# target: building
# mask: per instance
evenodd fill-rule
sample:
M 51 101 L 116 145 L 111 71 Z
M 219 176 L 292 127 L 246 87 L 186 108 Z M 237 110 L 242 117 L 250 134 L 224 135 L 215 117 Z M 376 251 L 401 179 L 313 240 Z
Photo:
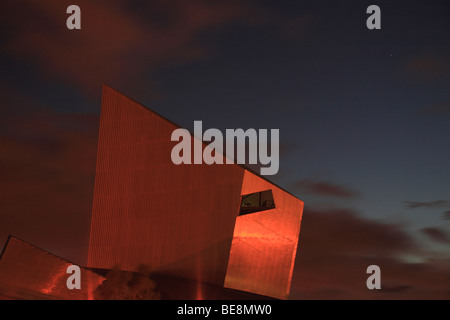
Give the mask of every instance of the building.
M 118 264 L 122 270 L 133 271 L 143 263 L 156 273 L 183 278 L 282 299 L 288 298 L 297 247 L 304 202 L 243 166 L 235 164 L 222 165 L 216 164 L 174 165 L 171 160 L 171 151 L 176 142 L 171 141 L 171 133 L 179 127 L 168 120 L 109 87 L 104 85 L 102 99 L 95 186 L 87 267 L 109 269 Z
M 68 290 L 66 282 L 70 276 L 67 272 L 67 268 L 74 264 L 66 260 L 24 241 L 10 235 L 0 257 L 0 299 L 17 299 L 40 300 L 84 300 L 93 299 L 95 289 L 104 281 L 104 277 L 85 268 L 80 268 L 81 290 L 76 289 Z

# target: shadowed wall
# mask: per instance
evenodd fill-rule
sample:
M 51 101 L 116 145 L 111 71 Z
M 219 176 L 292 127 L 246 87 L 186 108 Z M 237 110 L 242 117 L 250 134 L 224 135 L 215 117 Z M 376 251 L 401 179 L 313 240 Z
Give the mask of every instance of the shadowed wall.
M 171 141 L 172 132 L 179 127 L 109 87 L 104 86 L 102 104 L 94 197 L 88 260 L 88 267 L 109 269 L 118 263 L 123 270 L 133 271 L 141 264 L 146 264 L 155 272 L 199 281 L 284 299 L 288 296 L 292 274 L 300 226 L 303 202 L 265 180 L 237 165 L 172 164 L 171 151 L 176 142 Z M 241 195 L 271 189 L 277 208 L 238 217 Z
M 120 264 L 121 269 L 132 271 L 140 264 L 146 264 L 156 271 L 223 285 L 236 216 L 239 210 L 240 193 L 244 169 L 236 165 L 174 165 L 171 160 L 171 151 L 176 142 L 171 142 L 171 135 L 177 126 L 128 98 L 104 85 L 102 104 L 93 209 L 88 260 L 88 267 L 109 268 L 116 264 Z
M 67 269 L 72 263 L 35 246 L 14 237 L 9 237 L 6 245 L 0 260 L 0 296 L 16 299 L 42 300 L 55 299 L 82 300 L 93 299 L 93 292 L 105 278 L 97 274 L 84 268 L 80 268 L 81 272 L 80 277 L 81 285 L 81 289 L 75 289 L 71 290 L 67 288 L 66 281 L 72 275 L 66 273 Z

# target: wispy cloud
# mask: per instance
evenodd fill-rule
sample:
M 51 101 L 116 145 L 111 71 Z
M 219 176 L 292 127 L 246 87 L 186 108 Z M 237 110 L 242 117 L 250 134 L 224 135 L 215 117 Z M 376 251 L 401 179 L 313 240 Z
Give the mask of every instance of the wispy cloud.
M 352 210 L 335 208 L 327 210 L 317 210 L 306 207 L 303 217 L 298 250 L 291 291 L 291 299 L 450 299 L 449 282 L 442 279 L 450 279 L 450 262 L 448 257 L 440 260 L 425 260 L 421 263 L 412 263 L 406 262 L 400 258 L 404 255 L 424 256 L 424 252 L 417 241 L 399 225 L 390 223 L 385 223 L 365 218 Z M 382 274 L 382 290 L 368 290 L 365 283 L 368 276 L 366 272 L 367 267 L 373 264 L 380 266 Z
M 407 62 L 405 66 L 405 70 L 408 74 L 419 78 L 428 79 L 435 79 L 440 77 L 450 72 L 450 61 L 446 58 L 430 54 L 413 57 Z
M 292 189 L 301 192 L 315 195 L 331 197 L 348 198 L 354 198 L 359 196 L 359 193 L 347 187 L 341 185 L 326 181 L 314 181 L 306 179 L 297 181 L 292 184 Z
M 443 213 L 443 218 L 446 220 L 450 220 L 450 210 L 446 211 Z
M 445 102 L 441 102 L 433 104 L 422 109 L 422 113 L 432 115 L 440 115 L 448 113 L 450 113 L 450 101 L 443 101 Z
M 432 227 L 428 227 L 430 228 L 425 228 L 421 230 L 421 231 L 431 239 L 435 241 L 447 244 L 450 244 L 450 235 L 445 232 L 444 230 L 438 228 Z
M 403 201 L 407 209 L 426 208 L 439 208 L 450 207 L 450 201 L 442 200 L 439 200 L 435 201 L 423 202 Z
M 62 81 L 87 93 L 98 92 L 104 82 L 129 92 L 141 87 L 148 82 L 149 73 L 161 67 L 199 59 L 209 54 L 209 48 L 198 39 L 203 35 L 219 30 L 225 25 L 237 22 L 248 23 L 250 17 L 254 13 L 250 4 L 237 1 L 178 0 L 169 2 L 160 0 L 143 2 L 133 1 L 122 2 L 101 0 L 97 1 L 78 0 L 77 4 L 81 9 L 81 30 L 69 31 L 66 27 L 68 1 L 43 0 L 38 2 L 30 0 L 18 1 L 5 1 L 0 4 L 0 12 L 9 12 L 0 23 L 0 27 L 15 36 L 8 38 L 3 47 L 3 52 L 13 58 L 26 58 L 45 76 Z
M 0 117 L 0 143 L 2 150 L 0 157 L 0 186 L 2 193 L 0 204 L 1 219 L 0 228 L 0 249 L 8 234 L 13 234 L 19 237 L 28 239 L 37 245 L 81 264 L 85 263 L 85 251 L 88 244 L 90 219 L 94 182 L 99 116 L 76 114 L 59 114 L 41 110 L 35 110 L 24 115 L 10 115 L 6 118 Z

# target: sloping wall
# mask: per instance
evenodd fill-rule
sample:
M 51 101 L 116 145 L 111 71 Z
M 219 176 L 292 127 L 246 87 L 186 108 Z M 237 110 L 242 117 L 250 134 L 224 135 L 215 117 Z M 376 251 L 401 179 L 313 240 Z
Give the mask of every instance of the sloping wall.
M 119 264 L 121 269 L 134 271 L 139 264 L 147 264 L 152 270 L 223 285 L 235 222 L 238 212 L 244 169 L 236 165 L 174 165 L 171 160 L 171 151 L 176 142 L 171 142 L 171 134 L 178 127 L 160 116 L 105 85 L 103 92 L 95 186 L 88 260 L 88 267 L 107 268 Z
M 9 237 L 0 260 L 0 296 L 3 296 L 14 299 L 30 299 L 34 300 L 45 299 L 55 299 L 82 300 L 93 299 L 93 293 L 99 284 L 103 282 L 104 278 L 91 271 L 81 267 L 81 289 L 68 289 L 66 283 L 71 274 L 66 273 L 67 269 L 72 263 L 35 246 L 14 237 Z
M 274 209 L 238 216 L 236 222 L 225 282 L 225 287 L 247 291 L 263 295 L 284 299 L 288 298 L 294 265 L 303 209 L 303 202 L 263 179 L 250 172 L 245 171 L 241 194 L 243 195 L 272 189 L 275 205 Z

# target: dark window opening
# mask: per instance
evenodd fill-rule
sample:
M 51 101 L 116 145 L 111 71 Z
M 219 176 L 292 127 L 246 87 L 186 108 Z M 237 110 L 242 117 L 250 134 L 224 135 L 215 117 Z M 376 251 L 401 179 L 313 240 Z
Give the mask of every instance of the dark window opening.
M 260 192 L 244 195 L 242 195 L 240 208 L 239 215 L 243 215 L 263 211 L 273 209 L 275 208 L 275 205 L 273 197 L 272 190 L 268 190 Z

